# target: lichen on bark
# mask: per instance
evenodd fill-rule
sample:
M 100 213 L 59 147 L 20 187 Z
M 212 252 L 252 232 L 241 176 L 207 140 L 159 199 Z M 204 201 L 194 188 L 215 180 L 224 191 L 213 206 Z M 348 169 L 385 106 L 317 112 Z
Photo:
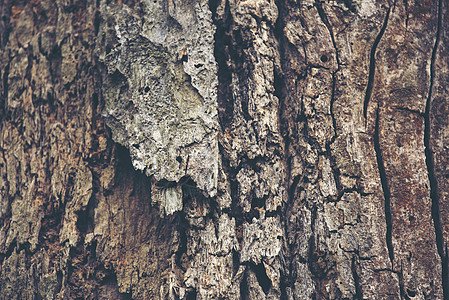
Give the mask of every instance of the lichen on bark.
M 103 114 L 113 134 L 113 139 L 127 147 L 131 154 L 134 167 L 145 172 L 146 176 L 153 176 L 156 183 L 162 181 L 179 182 L 183 178 L 192 178 L 199 189 L 209 196 L 215 196 L 217 191 L 218 162 L 217 84 L 216 65 L 213 53 L 214 28 L 207 2 L 197 1 L 186 3 L 171 1 L 144 1 L 134 8 L 101 2 L 101 9 L 103 20 L 100 25 L 98 54 L 105 67 L 105 83 L 102 88 L 106 105 Z M 177 198 L 163 196 L 168 193 L 153 193 L 154 198 L 160 195 L 161 199 L 153 199 L 161 205 Z M 167 204 L 173 208 L 179 210 L 183 206 Z

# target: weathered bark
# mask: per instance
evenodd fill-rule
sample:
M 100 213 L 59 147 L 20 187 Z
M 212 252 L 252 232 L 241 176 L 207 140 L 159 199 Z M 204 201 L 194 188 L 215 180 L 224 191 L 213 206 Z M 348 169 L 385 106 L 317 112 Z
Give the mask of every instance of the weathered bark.
M 375 1 L 205 0 L 97 1 L 3 1 L 0 5 L 0 299 L 445 299 L 449 298 L 447 242 L 449 238 L 449 6 L 449 1 Z

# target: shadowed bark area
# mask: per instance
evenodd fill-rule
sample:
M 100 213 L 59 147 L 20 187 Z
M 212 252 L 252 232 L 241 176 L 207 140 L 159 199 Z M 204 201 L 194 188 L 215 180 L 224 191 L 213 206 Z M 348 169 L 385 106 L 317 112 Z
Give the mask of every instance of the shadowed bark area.
M 448 241 L 449 235 L 449 107 L 449 5 L 446 0 L 430 1 L 211 0 L 99 1 L 0 1 L 0 299 L 445 299 L 449 297 Z

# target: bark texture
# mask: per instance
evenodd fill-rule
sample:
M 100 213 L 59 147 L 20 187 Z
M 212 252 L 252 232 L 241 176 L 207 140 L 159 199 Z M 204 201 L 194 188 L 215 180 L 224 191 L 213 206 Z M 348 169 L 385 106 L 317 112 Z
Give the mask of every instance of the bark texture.
M 449 233 L 449 1 L 379 0 L 354 1 L 326 0 L 194 0 L 96 1 L 74 0 L 40 1 L 2 0 L 0 10 L 0 299 L 449 299 L 448 245 Z

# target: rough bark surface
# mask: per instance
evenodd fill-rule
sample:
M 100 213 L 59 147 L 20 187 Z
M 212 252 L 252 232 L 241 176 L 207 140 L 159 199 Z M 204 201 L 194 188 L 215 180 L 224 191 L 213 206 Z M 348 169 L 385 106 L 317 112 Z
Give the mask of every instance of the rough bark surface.
M 326 0 L 236 0 L 54 1 L 2 0 L 0 10 L 0 299 L 449 299 L 448 245 L 449 233 L 449 1 L 379 0 L 354 1 Z

